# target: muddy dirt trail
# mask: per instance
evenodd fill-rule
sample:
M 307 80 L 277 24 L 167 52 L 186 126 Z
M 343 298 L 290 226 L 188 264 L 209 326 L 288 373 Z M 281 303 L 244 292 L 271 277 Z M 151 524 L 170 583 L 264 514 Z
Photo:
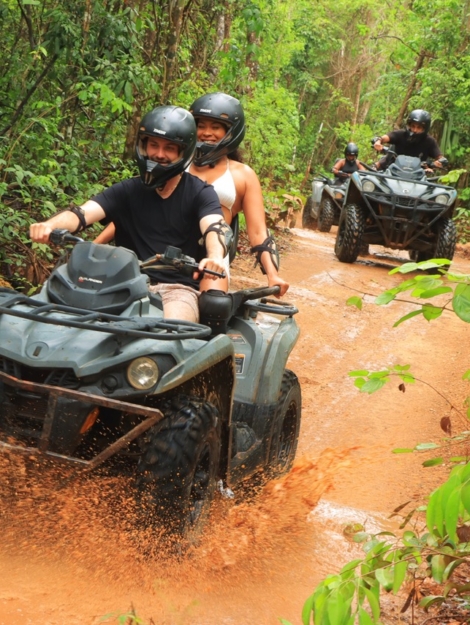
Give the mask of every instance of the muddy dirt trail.
M 446 468 L 423 469 L 423 454 L 393 455 L 391 449 L 441 439 L 440 418 L 451 415 L 455 429 L 463 428 L 439 392 L 460 408 L 468 390 L 461 374 L 468 368 L 467 350 L 470 328 L 450 315 L 430 325 L 418 317 L 393 329 L 393 322 L 412 308 L 410 304 L 396 303 L 384 308 L 374 305 L 372 296 L 401 281 L 387 272 L 401 261 L 397 255 L 387 255 L 382 248 L 372 248 L 372 254 L 351 265 L 338 263 L 333 252 L 335 234 L 293 229 L 288 250 L 282 256 L 282 274 L 292 285 L 285 299 L 298 305 L 301 337 L 291 356 L 289 366 L 299 375 L 303 396 L 303 419 L 298 451 L 299 466 L 279 484 L 271 485 L 256 501 L 235 507 L 219 501 L 208 539 L 187 557 L 174 553 L 165 560 L 140 548 L 146 537 L 133 535 L 125 483 L 73 484 L 57 492 L 52 481 L 33 479 L 20 460 L 4 457 L 0 459 L 1 482 L 10 504 L 0 510 L 1 545 L 0 556 L 0 625 L 95 625 L 100 622 L 117 623 L 117 616 L 133 607 L 143 622 L 158 625 L 273 625 L 283 618 L 300 625 L 302 604 L 320 578 L 356 556 L 355 548 L 341 536 L 346 523 L 361 522 L 370 530 L 394 526 L 387 517 L 395 507 L 411 499 L 419 504 L 446 473 Z M 411 364 L 414 375 L 428 384 L 407 385 L 404 393 L 398 390 L 399 381 L 370 396 L 358 392 L 347 372 L 356 369 L 376 370 L 397 364 Z M 233 288 L 253 286 L 265 280 L 250 262 L 237 260 L 233 272 Z M 367 294 L 362 312 L 344 304 L 355 291 Z M 470 274 L 470 261 L 456 256 L 453 267 L 458 271 Z

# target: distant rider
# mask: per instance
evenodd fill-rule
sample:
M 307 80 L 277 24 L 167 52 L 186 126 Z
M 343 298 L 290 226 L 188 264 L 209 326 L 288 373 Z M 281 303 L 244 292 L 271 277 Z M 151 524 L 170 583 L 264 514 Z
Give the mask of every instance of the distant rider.
M 428 134 L 431 124 L 431 116 L 427 111 L 420 109 L 416 109 L 409 114 L 406 124 L 407 126 L 405 130 L 395 130 L 385 135 L 375 138 L 373 146 L 378 152 L 382 151 L 385 143 L 390 143 L 394 145 L 394 152 L 398 155 L 404 155 L 412 157 L 418 157 L 422 162 L 426 162 L 429 158 L 433 159 L 433 166 L 440 169 L 447 167 L 448 163 L 447 159 L 442 155 L 440 148 L 436 140 Z M 385 170 L 393 159 L 387 155 L 376 163 L 377 170 Z M 427 171 L 433 171 L 428 168 Z
M 362 165 L 358 159 L 359 151 L 358 146 L 354 143 L 351 142 L 347 144 L 344 154 L 346 158 L 339 159 L 333 167 L 332 171 L 338 179 L 338 181 L 344 182 L 348 178 L 355 172 L 359 170 L 366 170 L 366 168 Z

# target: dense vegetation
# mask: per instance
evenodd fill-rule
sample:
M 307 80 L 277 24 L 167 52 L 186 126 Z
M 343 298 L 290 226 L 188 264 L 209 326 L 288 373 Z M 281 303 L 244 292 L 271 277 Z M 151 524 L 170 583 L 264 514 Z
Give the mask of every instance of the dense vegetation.
M 410 108 L 423 107 L 433 112 L 433 132 L 454 169 L 467 169 L 470 130 L 467 120 L 470 98 L 469 0 L 420 0 L 379 2 L 375 0 L 295 0 L 117 0 L 3 0 L 0 6 L 2 68 L 0 74 L 0 272 L 17 283 L 21 275 L 29 286 L 43 279 L 47 250 L 31 250 L 27 237 L 27 223 L 87 198 L 96 190 L 133 172 L 132 154 L 136 125 L 143 112 L 168 101 L 185 107 L 204 92 L 219 90 L 240 96 L 247 112 L 248 130 L 244 145 L 246 159 L 259 174 L 267 194 L 267 209 L 271 211 L 285 191 L 296 197 L 307 194 L 312 171 L 328 170 L 349 139 L 358 142 L 363 160 L 371 160 L 370 137 L 400 125 Z M 462 211 L 467 200 L 466 175 L 460 176 Z M 26 273 L 20 258 L 25 254 L 29 261 Z

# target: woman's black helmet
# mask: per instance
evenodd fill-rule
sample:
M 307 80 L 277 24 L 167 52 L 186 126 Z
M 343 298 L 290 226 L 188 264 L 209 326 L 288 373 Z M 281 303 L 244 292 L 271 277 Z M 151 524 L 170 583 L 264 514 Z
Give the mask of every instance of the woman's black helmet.
M 346 158 L 349 155 L 354 155 L 357 159 L 359 152 L 358 146 L 354 143 L 350 142 L 351 143 L 348 143 L 345 149 L 345 154 Z
M 420 134 L 426 134 L 429 132 L 431 123 L 431 115 L 426 111 L 421 109 L 417 109 L 412 111 L 409 115 L 407 119 L 407 131 L 410 137 Z M 424 133 L 415 133 L 409 129 L 409 125 L 414 122 L 422 125 L 424 129 Z
M 197 166 L 204 166 L 213 164 L 222 157 L 234 151 L 239 146 L 243 139 L 245 134 L 245 122 L 243 109 L 239 100 L 225 93 L 217 92 L 202 96 L 193 102 L 189 110 L 193 115 L 197 123 L 197 118 L 206 118 L 218 121 L 227 127 L 227 133 L 217 144 L 211 144 L 198 141 L 194 161 Z
M 135 151 L 141 178 L 145 186 L 151 189 L 164 186 L 167 181 L 178 174 L 183 172 L 191 163 L 196 145 L 196 125 L 193 116 L 183 108 L 175 106 L 160 106 L 145 115 L 140 122 Z M 163 164 L 150 160 L 147 154 L 147 137 L 160 137 L 180 146 L 180 157 L 172 163 Z

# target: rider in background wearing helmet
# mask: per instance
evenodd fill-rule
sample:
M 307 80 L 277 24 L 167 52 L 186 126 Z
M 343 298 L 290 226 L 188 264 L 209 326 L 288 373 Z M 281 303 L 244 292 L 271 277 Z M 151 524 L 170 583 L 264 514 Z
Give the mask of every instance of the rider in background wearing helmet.
M 342 183 L 355 172 L 359 170 L 366 170 L 366 168 L 362 165 L 358 159 L 359 150 L 357 145 L 351 142 L 347 144 L 344 152 L 345 158 L 337 160 L 332 169 L 332 171 Z
M 223 222 L 222 212 L 218 198 L 213 188 L 185 171 L 192 159 L 196 145 L 196 125 L 193 116 L 181 107 L 161 106 L 146 114 L 140 124 L 136 145 L 136 158 L 140 175 L 112 185 L 83 204 L 61 212 L 45 222 L 32 224 L 30 234 L 32 241 L 47 243 L 53 228 L 64 228 L 76 234 L 94 222 L 115 223 L 115 244 L 133 250 L 140 260 L 145 260 L 158 253 L 163 253 L 168 245 L 180 248 L 184 254 L 197 258 L 200 249 L 199 242 L 202 234 L 205 238 L 206 257 L 199 262 L 198 268 L 222 272 L 224 268 L 223 259 L 227 252 L 220 235 L 220 228 L 230 229 Z M 191 276 L 183 276 L 177 272 L 152 270 L 149 273 L 151 283 L 150 290 L 161 294 L 165 317 L 197 322 L 199 318 L 197 272 Z
M 280 286 L 280 296 L 285 293 L 290 285 L 278 276 L 278 259 L 275 244 L 267 229 L 263 199 L 260 182 L 255 172 L 248 166 L 242 163 L 237 149 L 245 136 L 245 121 L 244 112 L 239 100 L 225 93 L 217 92 L 204 95 L 195 100 L 189 109 L 195 118 L 197 126 L 197 145 L 195 157 L 188 170 L 191 174 L 212 185 L 217 192 L 222 208 L 225 221 L 230 225 L 241 211 L 245 217 L 248 237 L 252 248 L 252 252 L 256 253 L 262 270 L 267 276 L 269 286 Z M 215 288 L 226 291 L 228 287 L 228 280 L 219 280 Z M 203 279 L 200 289 L 214 288 Z
M 448 161 L 442 154 L 439 146 L 436 140 L 428 134 L 431 124 L 431 116 L 427 111 L 420 109 L 412 111 L 408 116 L 405 130 L 396 130 L 375 139 L 373 146 L 379 152 L 383 150 L 383 143 L 390 143 L 394 145 L 394 152 L 398 155 L 404 155 L 412 157 L 418 157 L 423 163 L 432 158 L 434 167 L 443 169 L 448 165 Z M 386 169 L 390 162 L 386 155 L 376 165 L 377 169 Z M 428 168 L 427 171 L 433 171 Z

